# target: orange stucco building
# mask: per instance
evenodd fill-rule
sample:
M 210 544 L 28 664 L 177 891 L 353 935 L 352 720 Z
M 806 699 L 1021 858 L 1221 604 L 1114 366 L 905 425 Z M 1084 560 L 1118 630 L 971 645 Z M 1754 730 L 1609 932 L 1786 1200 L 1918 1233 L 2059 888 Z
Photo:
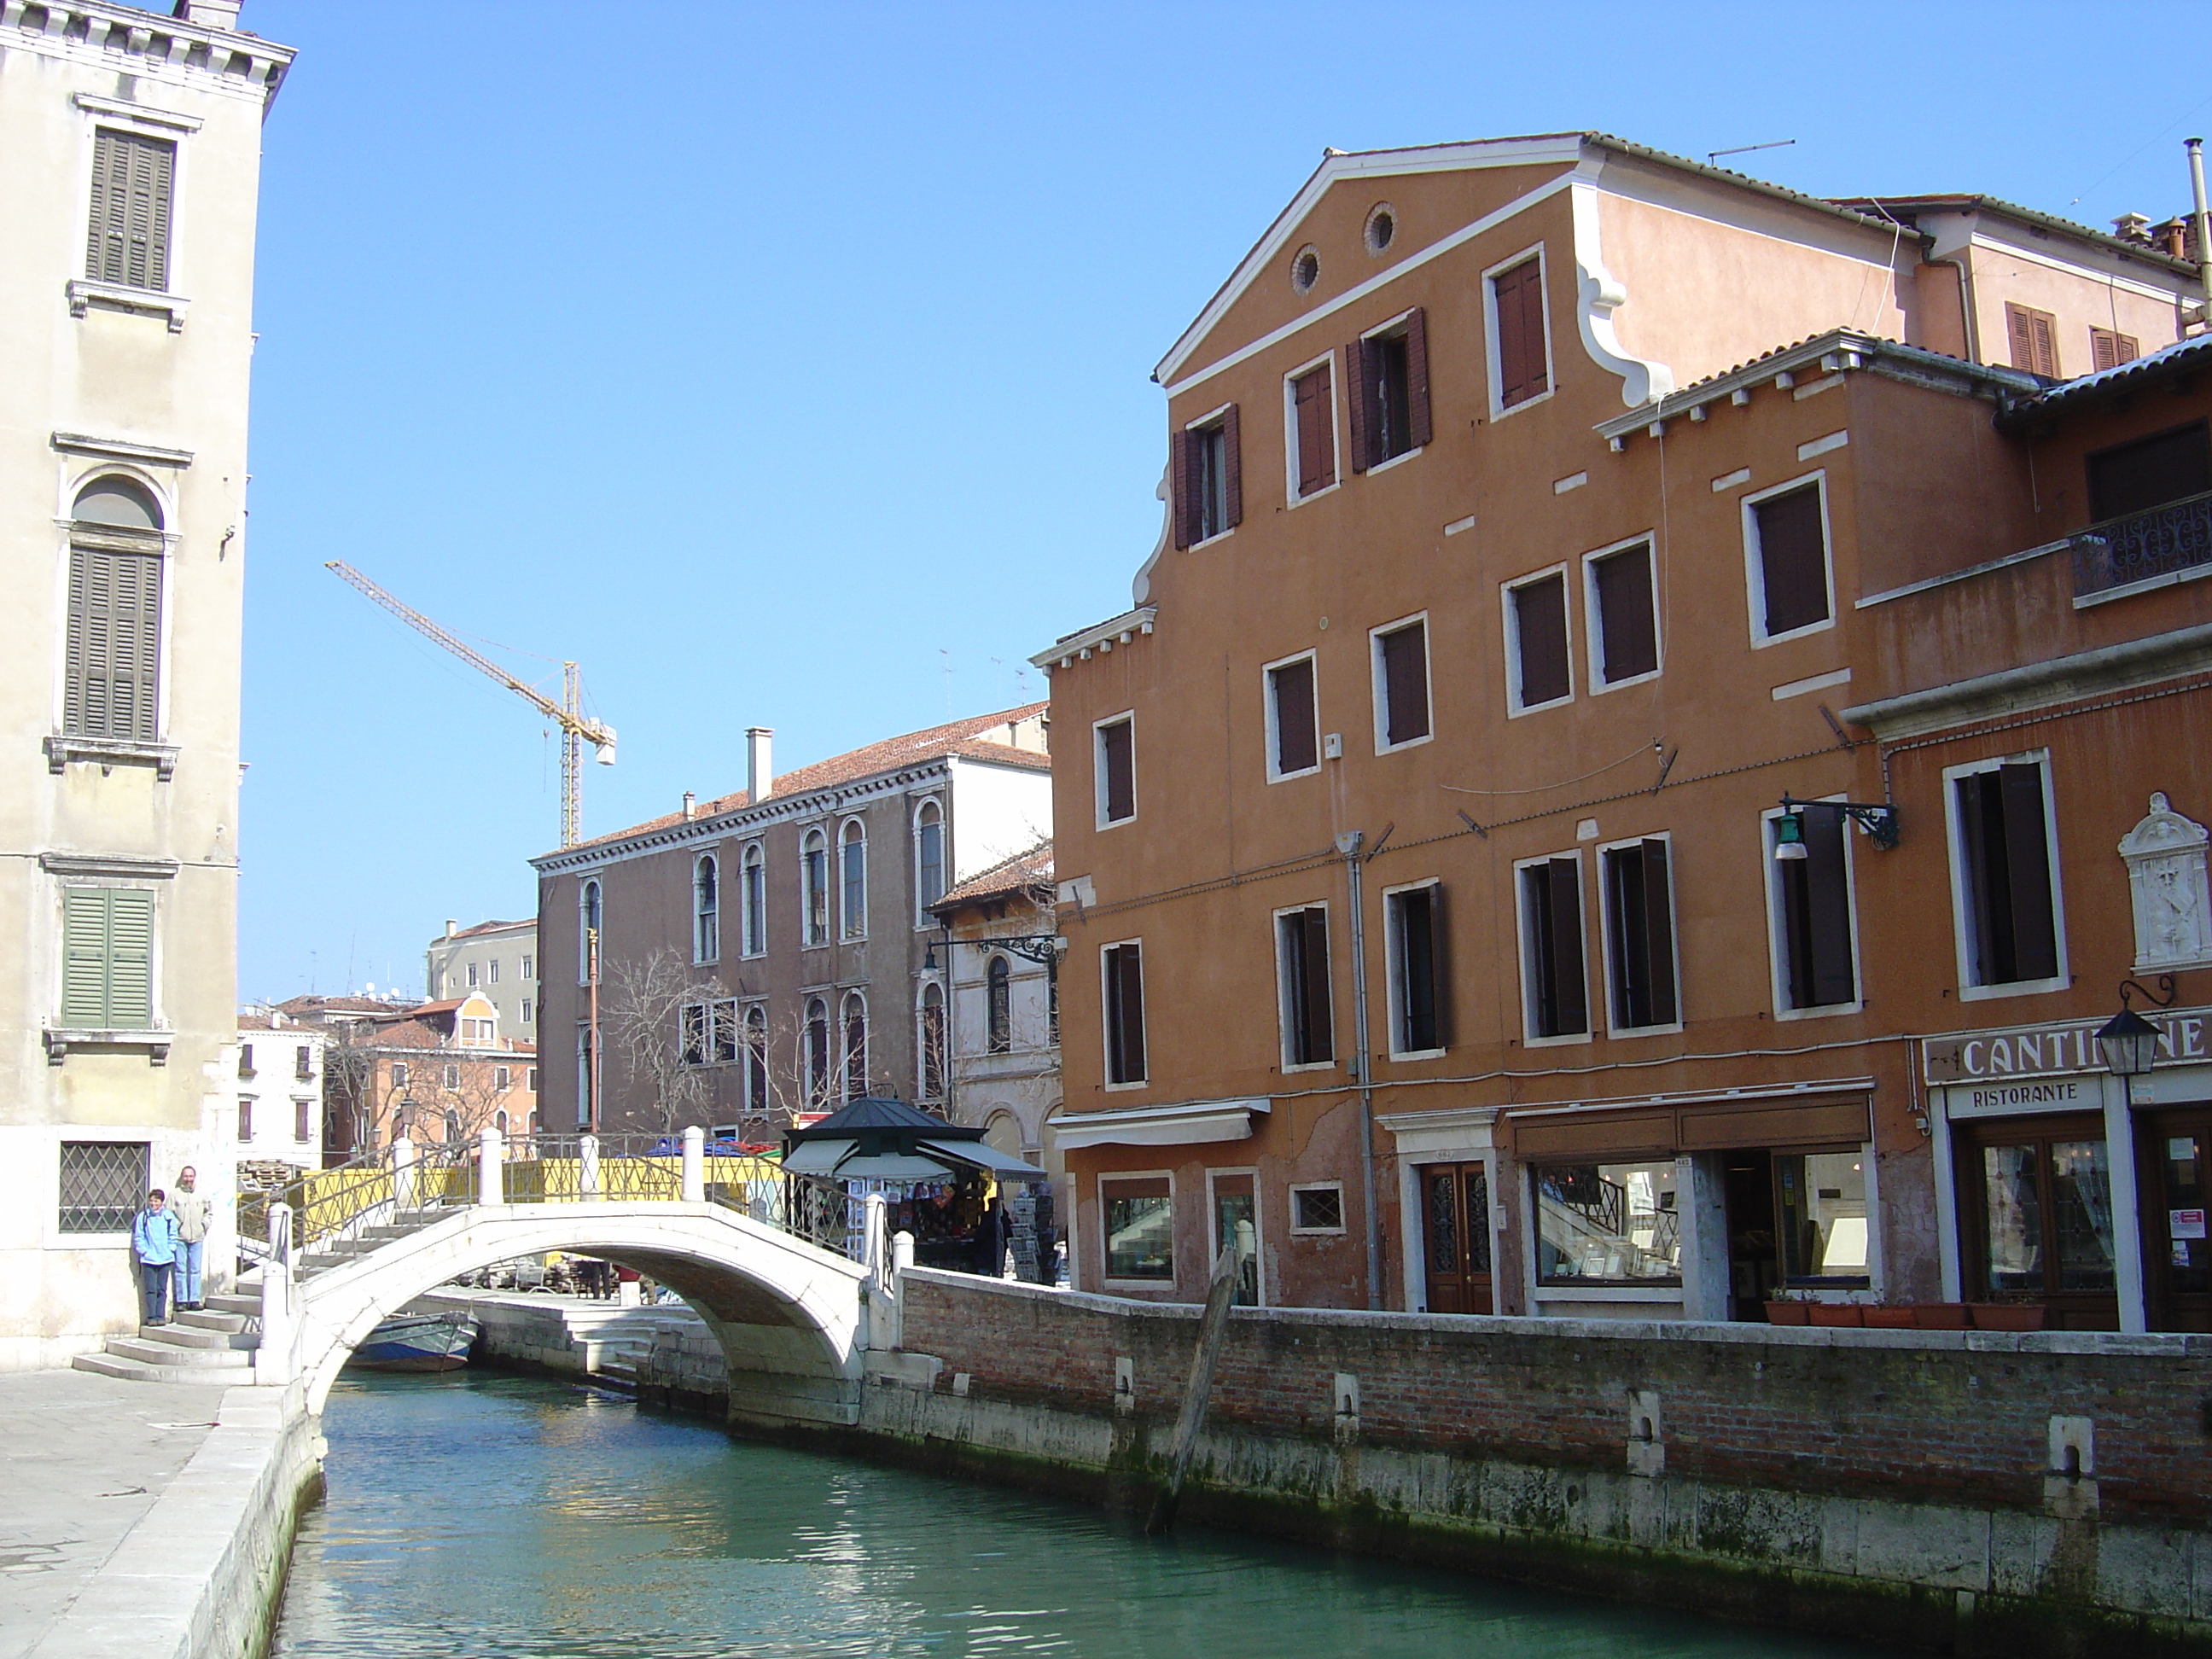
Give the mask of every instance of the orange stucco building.
M 1590 134 L 1329 157 L 1159 365 L 1170 434 L 1166 524 L 1128 611 L 1038 655 L 1052 673 L 1067 1163 L 1075 1280 L 1084 1287 L 1190 1300 L 1236 1223 L 1253 1224 L 1259 1258 L 1246 1294 L 1274 1304 L 1656 1317 L 1759 1318 L 1775 1295 L 1854 1303 L 2028 1300 L 2058 1323 L 2137 1327 L 2183 1316 L 2148 1261 L 2179 1261 L 2138 1144 L 2148 1097 L 2186 1085 L 2061 1067 L 2066 1113 L 1976 1104 L 1996 1030 L 2101 1024 L 2143 956 L 2123 854 L 2154 790 L 2202 818 L 2205 590 L 2175 578 L 2188 527 L 2208 391 L 2182 338 L 2197 268 L 2172 253 L 1971 197 L 1834 205 Z M 2094 542 L 2076 534 L 2106 520 L 2154 529 Z

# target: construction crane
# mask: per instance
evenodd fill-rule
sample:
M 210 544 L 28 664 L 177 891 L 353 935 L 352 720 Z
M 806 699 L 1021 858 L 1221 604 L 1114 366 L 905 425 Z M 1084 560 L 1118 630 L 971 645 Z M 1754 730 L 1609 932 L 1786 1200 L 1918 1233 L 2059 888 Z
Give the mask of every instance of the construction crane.
M 526 700 L 560 727 L 562 734 L 562 848 L 572 847 L 580 841 L 581 748 L 588 741 L 599 764 L 612 765 L 616 758 L 615 729 L 582 713 L 580 670 L 577 663 L 564 660 L 562 697 L 559 704 L 520 680 L 434 622 L 401 602 L 347 563 L 330 560 L 325 566 L 367 597 L 450 653 Z

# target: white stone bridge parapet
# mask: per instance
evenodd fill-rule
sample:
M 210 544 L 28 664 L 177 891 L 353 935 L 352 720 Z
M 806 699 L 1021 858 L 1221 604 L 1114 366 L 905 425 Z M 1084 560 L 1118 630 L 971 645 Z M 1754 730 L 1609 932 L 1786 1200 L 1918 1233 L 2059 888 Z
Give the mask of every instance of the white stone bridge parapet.
M 569 1158 L 511 1161 L 497 1132 L 487 1129 L 466 1164 L 423 1158 L 404 1142 L 365 1162 L 350 1198 L 315 1215 L 304 1267 L 289 1207 L 271 1206 L 258 1296 L 261 1326 L 252 1365 L 258 1383 L 304 1382 L 306 1408 L 317 1413 L 350 1352 L 382 1320 L 439 1285 L 499 1261 L 556 1251 L 574 1251 L 633 1267 L 678 1292 L 714 1332 L 728 1363 L 731 1417 L 768 1428 L 798 1424 L 848 1426 L 857 1423 L 869 1349 L 896 1346 L 895 1273 L 885 1255 L 882 1200 L 849 1200 L 841 1188 L 746 1160 L 748 1179 L 710 1199 L 701 1131 L 686 1131 L 680 1154 L 613 1158 L 592 1136 L 568 1141 Z

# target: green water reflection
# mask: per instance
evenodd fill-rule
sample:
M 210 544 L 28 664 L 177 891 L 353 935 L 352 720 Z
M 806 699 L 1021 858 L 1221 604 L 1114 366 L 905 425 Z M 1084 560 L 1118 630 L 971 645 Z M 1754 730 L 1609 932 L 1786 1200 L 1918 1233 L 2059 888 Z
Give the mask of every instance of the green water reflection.
M 714 1426 L 639 1412 L 626 1403 L 534 1380 L 461 1372 L 446 1377 L 347 1378 L 328 1403 L 328 1501 L 303 1522 L 273 1652 L 283 1659 L 783 1659 L 787 1656 L 1053 1655 L 1089 1659 L 1321 1656 L 1481 1656 L 1492 1659 L 1835 1659 L 1865 1650 L 1504 1588 L 1457 1577 L 1188 1528 L 1152 1541 L 1085 1508 L 732 1440 Z

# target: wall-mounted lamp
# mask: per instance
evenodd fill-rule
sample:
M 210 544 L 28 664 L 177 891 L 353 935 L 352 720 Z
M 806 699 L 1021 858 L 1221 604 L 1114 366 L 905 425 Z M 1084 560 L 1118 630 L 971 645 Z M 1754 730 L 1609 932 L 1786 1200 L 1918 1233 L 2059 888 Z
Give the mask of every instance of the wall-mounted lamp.
M 2131 994 L 2142 994 L 2154 1006 L 2169 1007 L 2177 995 L 2172 975 L 2160 975 L 2158 992 L 2153 992 L 2132 979 L 2123 981 L 2118 990 L 2123 1006 L 2119 1013 L 2096 1031 L 2094 1037 L 2109 1073 L 2124 1079 L 2148 1074 L 2155 1064 L 2160 1033 L 2158 1028 L 2133 1011 L 2130 1003 Z
M 928 972 L 938 972 L 937 945 L 942 941 L 948 948 L 959 943 L 986 950 L 1003 950 L 1042 965 L 1049 965 L 1066 949 L 1066 940 L 1059 934 L 1040 934 L 957 939 L 941 932 L 927 946 L 922 969 Z
M 1784 812 L 1777 820 L 1777 842 L 1774 855 L 1777 861 L 1788 862 L 1807 860 L 1810 855 L 1803 838 L 1803 814 L 1809 810 L 1829 810 L 1857 824 L 1879 849 L 1888 850 L 1899 844 L 1898 811 L 1893 805 L 1795 799 L 1785 793 L 1779 802 Z

